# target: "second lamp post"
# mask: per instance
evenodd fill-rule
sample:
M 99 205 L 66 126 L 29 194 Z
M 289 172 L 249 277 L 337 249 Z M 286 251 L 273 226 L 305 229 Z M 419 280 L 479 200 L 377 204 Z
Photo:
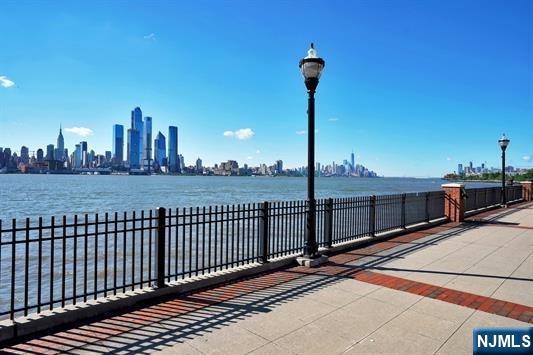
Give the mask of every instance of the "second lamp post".
M 502 151 L 502 164 L 501 185 L 501 206 L 503 207 L 507 207 L 507 205 L 505 179 L 506 174 L 505 169 L 505 155 L 506 149 L 510 141 L 507 137 L 503 134 L 499 141 L 498 141 Z
M 318 246 L 316 240 L 316 203 L 314 189 L 315 165 L 315 100 L 314 95 L 320 79 L 321 73 L 325 65 L 325 61 L 318 56 L 313 44 L 311 42 L 311 47 L 308 51 L 308 55 L 300 61 L 299 66 L 304 77 L 306 87 L 308 91 L 308 162 L 307 166 L 308 184 L 308 205 L 306 217 L 306 238 L 303 252 L 305 258 L 313 259 L 318 256 Z

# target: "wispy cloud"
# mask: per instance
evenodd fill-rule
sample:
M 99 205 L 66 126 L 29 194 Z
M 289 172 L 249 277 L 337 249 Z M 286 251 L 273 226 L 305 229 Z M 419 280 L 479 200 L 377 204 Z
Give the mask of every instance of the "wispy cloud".
M 71 127 L 69 128 L 65 128 L 64 130 L 69 133 L 70 133 L 83 137 L 88 137 L 93 135 L 94 133 L 92 129 L 84 127 Z
M 300 135 L 304 135 L 308 132 L 305 130 L 299 130 L 295 132 L 297 133 L 295 134 Z M 318 129 L 315 129 L 315 134 L 320 132 L 319 131 Z
M 451 161 L 453 159 L 451 157 L 447 157 L 446 159 L 447 161 Z
M 156 40 L 156 36 L 155 33 L 151 33 L 142 37 L 146 40 L 150 40 L 154 41 Z
M 532 158 L 532 156 L 530 155 L 526 155 L 522 157 L 523 160 L 527 162 L 530 162 Z
M 332 117 L 327 120 L 330 122 L 335 122 L 339 120 L 337 117 Z
M 224 131 L 223 134 L 226 137 L 231 138 L 235 138 L 239 140 L 246 140 L 251 139 L 254 135 L 255 137 L 255 132 L 250 128 L 242 128 L 235 131 Z
M 256 154 L 260 154 L 261 152 L 259 149 L 255 151 Z
M 0 76 L 0 86 L 4 87 L 5 88 L 9 88 L 14 86 L 16 84 L 11 80 L 9 79 L 5 76 Z

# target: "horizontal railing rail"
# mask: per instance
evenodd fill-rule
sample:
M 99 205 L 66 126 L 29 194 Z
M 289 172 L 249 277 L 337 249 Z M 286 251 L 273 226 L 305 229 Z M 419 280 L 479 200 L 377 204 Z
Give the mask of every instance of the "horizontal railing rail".
M 502 187 L 489 187 L 485 188 L 471 188 L 465 190 L 466 194 L 465 211 L 469 212 L 484 208 L 500 205 L 502 201 Z M 507 202 L 512 202 L 520 200 L 522 197 L 522 187 L 518 185 L 505 186 L 506 192 L 506 196 Z
M 305 241 L 307 201 L 282 201 L 231 205 L 188 208 L 160 208 L 150 211 L 99 214 L 45 219 L 0 221 L 0 319 L 15 318 L 145 287 L 163 287 L 166 283 L 255 263 L 264 263 L 276 258 L 301 254 Z M 316 201 L 316 228 L 317 242 L 320 247 L 328 247 L 444 217 L 444 190 L 418 193 L 321 199 Z M 468 189 L 467 210 L 477 209 L 498 203 L 501 191 L 496 188 Z M 509 201 L 521 199 L 521 190 L 508 186 Z

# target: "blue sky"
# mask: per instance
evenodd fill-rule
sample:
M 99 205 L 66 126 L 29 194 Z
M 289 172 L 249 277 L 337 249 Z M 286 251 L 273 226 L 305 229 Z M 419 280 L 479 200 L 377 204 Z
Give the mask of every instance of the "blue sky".
M 297 65 L 312 40 L 327 64 L 317 92 L 317 160 L 323 164 L 348 158 L 353 148 L 358 162 L 386 176 L 437 176 L 456 169 L 457 163 L 471 161 L 498 167 L 500 154 L 497 140 L 503 131 L 512 139 L 507 158 L 514 166 L 533 167 L 533 5 L 532 1 L 121 1 L 4 1 L 0 2 L 0 146 L 18 149 L 24 144 L 35 150 L 55 141 L 58 126 L 89 128 L 94 133 L 85 139 L 73 133 L 65 133 L 65 142 L 70 151 L 82 139 L 98 152 L 111 149 L 112 123 L 130 124 L 130 112 L 136 105 L 153 118 L 154 135 L 171 124 L 179 126 L 179 149 L 189 165 L 199 156 L 209 165 L 231 158 L 252 165 L 282 159 L 289 168 L 306 164 L 306 135 L 297 134 L 306 129 L 306 91 Z M 247 139 L 224 136 L 224 132 L 250 128 L 255 134 Z

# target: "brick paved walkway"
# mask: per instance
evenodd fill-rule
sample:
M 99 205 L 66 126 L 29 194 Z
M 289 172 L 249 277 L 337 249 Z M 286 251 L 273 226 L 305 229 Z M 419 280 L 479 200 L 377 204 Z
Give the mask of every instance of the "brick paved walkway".
M 328 264 L 314 269 L 294 267 L 258 276 L 189 295 L 141 309 L 40 337 L 2 350 L 11 353 L 85 353 L 89 352 L 144 353 L 159 351 L 188 354 L 215 353 L 233 354 L 246 353 L 310 353 L 447 353 L 452 354 L 471 353 L 471 330 L 477 326 L 527 326 L 533 323 L 533 205 L 522 204 L 509 209 L 489 212 L 476 216 L 461 225 L 447 224 L 332 256 Z

